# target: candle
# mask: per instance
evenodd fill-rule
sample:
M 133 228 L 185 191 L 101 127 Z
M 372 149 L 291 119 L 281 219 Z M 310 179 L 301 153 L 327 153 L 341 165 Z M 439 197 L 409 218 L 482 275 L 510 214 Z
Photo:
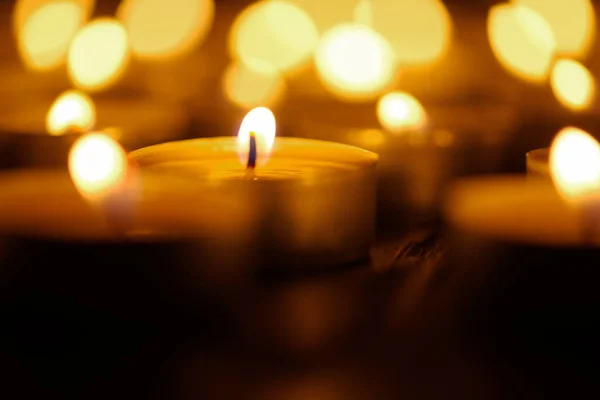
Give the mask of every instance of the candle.
M 136 296 L 157 295 L 164 289 L 165 301 L 182 300 L 204 288 L 231 282 L 243 276 L 247 248 L 244 228 L 249 222 L 245 211 L 210 188 L 199 188 L 183 178 L 177 179 L 137 170 L 128 164 L 124 151 L 108 136 L 92 132 L 76 142 L 70 155 L 69 169 L 72 177 L 65 170 L 38 170 L 18 171 L 1 175 L 0 180 L 3 189 L 0 195 L 0 236 L 5 245 L 0 253 L 3 280 L 9 288 L 14 274 L 21 279 L 37 281 L 43 276 L 66 290 L 91 292 L 101 300 L 111 302 L 110 291 L 113 286 L 119 288 L 123 301 L 129 301 L 151 313 Z M 103 283 L 95 283 L 93 277 L 100 279 Z
M 238 137 L 207 138 L 161 144 L 132 152 L 130 157 L 144 169 L 159 171 L 165 174 L 181 175 L 196 180 L 198 185 L 215 187 L 230 193 L 235 192 L 238 205 L 246 208 L 255 216 L 254 239 L 259 263 L 266 266 L 310 268 L 342 265 L 367 256 L 374 232 L 375 204 L 375 168 L 378 156 L 365 150 L 340 144 L 314 140 L 291 138 L 275 138 L 275 119 L 270 110 L 260 107 L 249 112 L 241 125 Z
M 526 153 L 526 164 L 527 172 L 529 176 L 541 177 L 550 178 L 549 163 L 549 148 L 541 148 Z
M 442 268 L 447 274 L 448 295 L 460 320 L 472 341 L 490 337 L 490 343 L 483 343 L 494 348 L 502 362 L 518 362 L 520 367 L 531 365 L 535 372 L 543 359 L 544 372 L 540 378 L 546 383 L 550 372 L 561 376 L 565 369 L 582 371 L 596 361 L 588 354 L 595 339 L 587 340 L 583 333 L 594 339 L 599 334 L 594 320 L 595 310 L 600 300 L 596 286 L 600 273 L 596 265 L 600 252 L 600 237 L 597 233 L 598 190 L 600 186 L 600 145 L 588 134 L 576 128 L 565 128 L 556 137 L 549 151 L 549 168 L 554 186 L 543 179 L 530 179 L 521 176 L 480 179 L 458 183 L 449 196 L 446 205 L 446 216 L 449 226 L 450 250 Z
M 497 169 L 502 160 L 504 144 L 509 140 L 517 124 L 514 112 L 510 109 L 488 105 L 453 106 L 424 108 L 415 98 L 406 93 L 392 93 L 380 99 L 376 113 L 372 106 L 321 104 L 296 106 L 292 111 L 308 116 L 289 126 L 297 136 L 336 141 L 360 147 L 377 153 L 380 158 L 378 169 L 378 234 L 394 234 L 406 230 L 408 225 L 430 222 L 439 217 L 440 201 L 446 186 L 454 176 L 487 173 Z
M 186 114 L 175 106 L 141 98 L 98 97 L 95 101 L 82 92 L 70 90 L 63 93 L 52 103 L 43 99 L 33 100 L 25 105 L 20 104 L 3 108 L 0 124 L 0 150 L 5 166 L 13 167 L 26 166 L 65 166 L 68 152 L 75 139 L 84 131 L 96 126 L 111 128 L 111 132 L 128 150 L 179 137 L 187 129 L 188 119 Z

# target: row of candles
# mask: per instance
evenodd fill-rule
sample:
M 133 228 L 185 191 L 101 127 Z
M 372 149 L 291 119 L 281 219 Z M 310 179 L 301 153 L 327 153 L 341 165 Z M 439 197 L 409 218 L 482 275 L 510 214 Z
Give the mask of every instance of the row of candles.
M 2 177 L 2 231 L 22 235 L 40 235 L 71 241 L 86 240 L 133 241 L 155 235 L 190 235 L 230 245 L 258 263 L 319 267 L 346 264 L 367 256 L 376 233 L 377 209 L 389 209 L 404 202 L 402 186 L 416 185 L 410 180 L 429 179 L 431 184 L 445 188 L 448 181 L 412 174 L 396 156 L 402 147 L 430 149 L 439 140 L 446 152 L 455 151 L 453 142 L 443 143 L 446 136 L 419 125 L 396 132 L 381 132 L 390 144 L 377 153 L 354 146 L 311 139 L 276 137 L 276 118 L 268 108 L 260 107 L 249 112 L 242 123 L 237 137 L 206 138 L 160 144 L 137 150 L 127 155 L 109 131 L 86 133 L 90 109 L 83 103 L 77 108 L 56 106 L 49 114 L 49 123 L 56 131 L 71 132 L 66 136 L 56 136 L 57 143 L 69 143 L 68 163 L 71 179 L 63 172 L 14 172 Z M 570 244 L 593 241 L 595 221 L 595 194 L 600 184 L 600 146 L 589 134 L 575 128 L 566 128 L 558 134 L 546 160 L 533 153 L 527 158 L 530 171 L 545 171 L 546 176 L 552 176 L 555 186 L 518 178 L 490 180 L 481 178 L 474 183 L 466 183 L 451 194 L 446 209 L 448 218 L 453 225 L 506 239 L 540 241 L 549 240 L 556 244 Z M 429 162 L 423 167 L 436 169 Z
M 359 129 L 335 123 L 328 125 L 307 117 L 287 128 L 293 135 L 345 143 L 356 148 L 305 139 L 275 138 L 273 116 L 265 116 L 263 107 L 250 112 L 240 131 L 241 151 L 232 140 L 202 139 L 135 151 L 129 157 L 137 167 L 127 168 L 126 191 L 105 189 L 111 195 L 83 196 L 107 215 L 113 215 L 117 198 L 117 216 L 137 210 L 135 191 L 151 190 L 167 194 L 171 179 L 187 200 L 198 196 L 213 205 L 232 198 L 226 217 L 216 213 L 201 217 L 210 224 L 228 226 L 229 217 L 239 211 L 237 227 L 225 237 L 276 247 L 287 261 L 298 258 L 289 254 L 311 254 L 306 264 L 345 263 L 366 254 L 376 227 L 396 230 L 407 221 L 394 216 L 417 212 L 428 218 L 438 213 L 446 185 L 463 170 L 457 164 L 482 150 L 467 139 L 464 130 L 472 130 L 492 148 L 506 140 L 511 127 L 503 127 L 498 135 L 486 131 L 511 119 L 495 109 L 491 111 L 496 121 L 464 108 L 444 119 L 436 116 L 440 109 L 423 107 L 411 94 L 398 92 L 384 93 L 397 69 L 391 58 L 402 58 L 407 63 L 425 63 L 439 58 L 447 51 L 452 23 L 443 2 L 433 0 L 425 2 L 420 10 L 401 2 L 395 5 L 374 1 L 352 5 L 352 23 L 318 28 L 327 32 L 320 36 L 307 12 L 305 3 L 261 1 L 244 10 L 233 25 L 229 37 L 230 51 L 239 70 L 269 64 L 281 73 L 290 73 L 314 55 L 316 72 L 322 84 L 337 97 L 379 99 L 376 114 L 379 124 L 371 123 L 371 115 Z M 70 78 L 77 87 L 96 92 L 118 81 L 128 58 L 118 45 L 97 65 L 76 55 L 114 32 L 113 42 L 127 47 L 127 34 L 136 58 L 155 61 L 189 49 L 203 40 L 213 17 L 213 3 L 203 0 L 203 21 L 190 22 L 190 32 L 179 31 L 181 41 L 166 36 L 155 42 L 164 44 L 162 51 L 144 39 L 150 20 L 158 16 L 153 7 L 143 2 L 125 1 L 117 13 L 122 25 L 114 20 L 99 19 L 68 34 L 75 37 L 65 41 L 61 57 L 67 60 Z M 495 6 L 489 13 L 488 32 L 494 53 L 509 72 L 528 81 L 543 82 L 555 57 L 578 57 L 588 51 L 594 24 L 581 25 L 575 36 L 564 34 L 560 24 L 540 6 L 523 0 Z M 17 150 L 27 155 L 50 155 L 59 162 L 79 147 L 70 147 L 80 134 L 96 125 L 91 117 L 95 106 L 85 94 L 72 90 L 59 97 L 48 116 L 47 131 L 61 136 L 36 135 L 28 141 L 16 134 Z M 110 121 L 111 128 L 104 132 L 131 149 L 170 138 L 168 133 L 181 130 L 183 118 L 171 118 L 174 110 L 141 108 L 138 112 L 116 110 L 114 119 L 105 116 L 111 113 L 99 102 L 99 115 Z M 593 99 L 593 78 L 580 63 L 566 58 L 555 63 L 552 78 L 553 91 L 565 106 L 578 111 L 589 106 Z M 68 7 L 89 17 L 91 4 L 82 7 L 52 4 L 38 9 L 21 1 L 15 12 L 21 55 L 29 65 L 35 61 L 35 39 L 56 7 Z M 423 13 L 441 30 L 421 37 L 428 43 L 415 53 L 404 49 L 401 32 L 394 31 L 383 11 L 396 16 L 398 8 Z M 265 26 L 258 23 L 269 15 L 279 16 L 273 29 L 293 20 L 307 41 L 281 49 L 284 40 L 276 35 L 265 35 Z M 43 132 L 41 106 L 37 117 L 14 114 L 3 119 L 7 131 Z M 343 69 L 349 60 L 361 61 L 360 50 L 348 54 L 345 43 L 355 37 L 367 51 L 374 50 L 381 62 L 354 71 Z M 518 57 L 516 43 L 541 49 L 527 59 Z M 452 124 L 465 114 L 482 123 L 470 129 Z M 166 176 L 147 186 L 135 170 L 141 167 L 143 177 L 158 175 Z M 239 175 L 237 158 L 246 166 L 255 164 L 254 173 Z M 225 85 L 225 94 L 245 108 L 251 103 L 238 101 L 230 86 Z M 585 19 L 591 15 L 588 7 L 578 7 L 577 15 Z M 140 121 L 148 121 L 151 115 L 160 122 L 139 128 Z M 249 164 L 250 147 L 256 149 L 256 158 Z M 259 115 L 258 128 L 246 126 Z M 236 81 L 230 70 L 223 79 Z M 33 121 L 31 126 L 21 127 L 23 121 Z M 15 153 L 15 147 L 8 147 L 4 153 Z M 265 103 L 265 96 L 253 100 Z M 155 117 L 162 112 L 170 118 Z M 183 204 L 178 210 L 191 208 Z

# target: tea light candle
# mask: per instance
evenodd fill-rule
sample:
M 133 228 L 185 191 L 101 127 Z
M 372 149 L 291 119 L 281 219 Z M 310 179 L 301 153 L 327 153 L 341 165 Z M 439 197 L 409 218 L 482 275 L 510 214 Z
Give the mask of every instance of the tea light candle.
M 541 382 L 546 382 L 551 371 L 559 377 L 567 370 L 571 371 L 595 364 L 597 358 L 589 353 L 598 334 L 595 310 L 600 301 L 597 284 L 600 274 L 597 263 L 600 256 L 600 241 L 598 236 L 590 235 L 587 225 L 588 211 L 569 205 L 553 186 L 543 179 L 531 179 L 521 176 L 505 176 L 501 177 L 474 179 L 458 183 L 452 190 L 445 207 L 446 217 L 450 227 L 447 233 L 449 250 L 440 269 L 444 275 L 444 302 L 469 343 L 474 343 L 479 352 L 486 349 L 510 369 L 518 366 L 519 371 L 531 371 L 532 380 L 542 365 Z
M 238 193 L 238 206 L 247 208 L 255 216 L 254 235 L 257 264 L 270 267 L 305 268 L 338 266 L 367 256 L 374 233 L 375 213 L 375 169 L 378 157 L 371 152 L 346 145 L 314 140 L 290 138 L 275 138 L 275 119 L 270 110 L 260 107 L 249 112 L 241 125 L 238 137 L 207 138 L 161 144 L 132 152 L 129 157 L 144 169 L 192 178 L 201 186 L 217 187 Z
M 82 92 L 70 90 L 60 95 L 53 104 L 43 99 L 29 102 L 25 105 L 14 106 L 5 106 L 1 112 L 0 125 L 0 152 L 6 166 L 20 167 L 25 166 L 41 167 L 46 166 L 65 166 L 69 149 L 81 132 L 97 126 L 111 129 L 112 135 L 116 138 L 129 150 L 180 137 L 186 131 L 189 119 L 184 111 L 172 104 L 166 104 L 140 98 L 100 97 L 94 101 Z
M 10 274 L 15 265 L 25 264 L 38 272 L 39 268 L 47 269 L 46 260 L 38 257 L 36 252 L 40 247 L 46 254 L 52 254 L 56 265 L 49 269 L 56 276 L 67 274 L 75 267 L 83 271 L 77 274 L 100 274 L 108 279 L 112 275 L 116 285 L 121 277 L 132 272 L 119 270 L 123 268 L 133 268 L 139 273 L 152 270 L 148 279 L 163 277 L 166 285 L 182 288 L 179 297 L 193 289 L 203 287 L 222 279 L 242 276 L 244 272 L 241 260 L 246 259 L 248 218 L 245 210 L 230 202 L 223 192 L 204 188 L 200 189 L 183 178 L 166 177 L 128 167 L 125 154 L 111 138 L 95 133 L 86 135 L 77 141 L 71 153 L 69 166 L 71 177 L 65 170 L 27 170 L 0 175 L 0 181 L 3 188 L 0 198 L 0 236 L 6 244 L 0 252 L 0 264 L 9 268 L 2 270 Z M 111 258 L 122 254 L 138 254 L 134 264 L 144 269 L 139 270 Z M 88 263 L 94 266 L 92 271 L 85 268 Z M 142 253 L 148 247 L 148 257 Z M 70 282 L 75 282 L 69 277 L 63 277 Z
M 527 174 L 530 176 L 539 177 L 550 178 L 549 161 L 549 148 L 540 148 L 526 153 L 526 162 Z
M 442 195 L 451 178 L 460 175 L 487 173 L 495 170 L 500 162 L 503 152 L 503 146 L 510 138 L 518 122 L 513 111 L 500 106 L 484 105 L 423 107 L 415 98 L 406 93 L 391 93 L 381 99 L 375 113 L 372 106 L 326 104 L 315 107 L 307 103 L 292 110 L 297 114 L 311 115 L 289 125 L 296 136 L 330 140 L 357 146 L 377 153 L 380 158 L 378 166 L 378 234 L 391 235 L 407 229 L 408 225 L 431 222 L 439 218 Z

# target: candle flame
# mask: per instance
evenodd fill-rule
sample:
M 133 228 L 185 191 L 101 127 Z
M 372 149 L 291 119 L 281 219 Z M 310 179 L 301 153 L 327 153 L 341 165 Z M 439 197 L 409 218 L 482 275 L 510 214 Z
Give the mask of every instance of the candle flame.
M 385 95 L 380 99 L 377 105 L 377 115 L 381 125 L 387 130 L 391 132 L 399 132 L 411 129 L 421 129 L 427 124 L 427 116 L 425 110 L 419 101 L 410 94 L 401 92 L 393 92 Z
M 545 19 L 533 10 L 525 6 L 506 3 L 496 5 L 491 8 L 488 17 L 488 36 L 493 52 L 500 63 L 507 71 L 521 79 L 535 83 L 541 83 L 547 78 L 550 66 L 555 53 L 556 45 L 553 33 L 549 25 Z
M 276 132 L 276 120 L 271 110 L 265 107 L 258 107 L 247 113 L 241 124 L 237 138 L 238 152 L 241 163 L 246 166 L 249 160 L 250 141 L 251 133 L 255 136 L 256 142 L 256 164 L 260 166 L 265 164 L 268 160 L 274 144 Z
M 600 190 L 600 144 L 590 135 L 585 131 L 572 127 L 567 127 L 560 131 L 554 140 L 550 152 L 550 169 L 552 178 L 558 190 L 565 198 L 573 200 Z
M 567 59 L 563 59 L 556 62 L 552 72 L 551 79 L 552 90 L 556 97 L 562 105 L 572 110 L 577 111 L 588 109 L 594 101 L 595 93 L 595 80 L 590 71 L 577 61 Z
M 80 131 L 87 131 L 92 129 L 96 121 L 96 113 L 94 104 L 91 98 L 84 93 L 74 90 L 68 90 L 60 95 L 55 101 L 48 112 L 46 119 L 46 127 L 49 134 L 54 135 L 60 135 L 65 133 L 72 129 Z
M 127 33 L 124 27 L 116 20 L 109 18 L 101 18 L 91 22 L 79 31 L 70 46 L 68 57 L 68 67 L 70 78 L 77 87 L 90 91 L 96 91 L 107 88 L 117 82 L 124 72 L 129 58 L 129 47 Z
M 124 149 L 113 139 L 102 133 L 94 132 L 83 136 L 74 143 L 69 155 L 69 171 L 74 184 L 83 197 L 92 200 L 103 199 L 121 187 L 126 177 L 127 171 L 127 158 Z
M 13 21 L 18 42 L 19 54 L 26 67 L 32 70 L 41 71 L 51 70 L 62 65 L 65 61 L 69 45 L 79 28 L 85 23 L 86 11 L 81 4 L 74 1 L 64 0 L 60 1 L 51 1 L 40 4 L 33 4 L 33 2 L 21 2 L 16 5 Z

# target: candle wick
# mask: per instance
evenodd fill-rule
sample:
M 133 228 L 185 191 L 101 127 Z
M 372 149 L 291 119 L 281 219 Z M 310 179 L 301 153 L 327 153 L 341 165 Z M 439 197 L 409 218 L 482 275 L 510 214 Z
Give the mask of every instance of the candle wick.
M 250 132 L 249 143 L 249 152 L 248 156 L 247 169 L 249 170 L 253 170 L 256 166 L 257 153 L 257 149 L 256 136 L 254 132 Z

